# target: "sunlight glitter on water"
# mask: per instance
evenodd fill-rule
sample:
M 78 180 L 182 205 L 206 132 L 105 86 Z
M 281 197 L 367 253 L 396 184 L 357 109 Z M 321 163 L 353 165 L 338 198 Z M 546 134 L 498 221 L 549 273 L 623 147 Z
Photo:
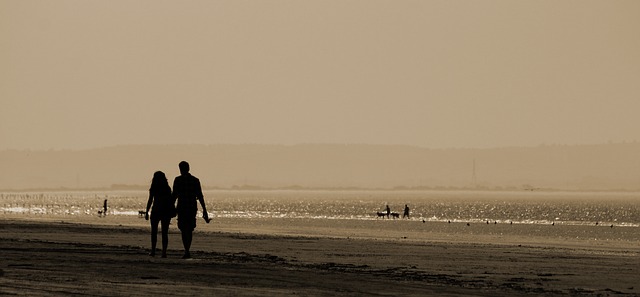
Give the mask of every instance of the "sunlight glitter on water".
M 205 191 L 205 200 L 214 217 L 229 218 L 273 218 L 331 220 L 335 219 L 356 220 L 383 220 L 375 214 L 389 205 L 392 211 L 402 216 L 405 203 L 409 206 L 411 219 L 432 222 L 453 222 L 535 224 L 594 225 L 607 226 L 611 225 L 636 227 L 640 226 L 640 193 L 586 193 L 560 192 L 548 193 L 445 191 L 246 191 Z M 146 208 L 147 191 L 110 191 L 106 192 L 56 192 L 34 193 L 0 193 L 0 213 L 30 216 L 46 215 L 59 216 L 94 216 L 102 209 L 103 200 L 108 199 L 108 214 L 120 216 L 136 216 Z

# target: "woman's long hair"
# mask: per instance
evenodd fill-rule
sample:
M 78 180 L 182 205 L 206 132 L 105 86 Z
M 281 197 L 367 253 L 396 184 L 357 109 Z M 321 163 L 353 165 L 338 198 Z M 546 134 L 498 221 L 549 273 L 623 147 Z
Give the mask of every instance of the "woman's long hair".
M 165 175 L 162 171 L 156 171 L 153 176 L 152 182 L 151 183 L 150 192 L 158 194 L 165 192 L 166 194 L 167 190 L 170 195 L 171 191 L 167 179 Z

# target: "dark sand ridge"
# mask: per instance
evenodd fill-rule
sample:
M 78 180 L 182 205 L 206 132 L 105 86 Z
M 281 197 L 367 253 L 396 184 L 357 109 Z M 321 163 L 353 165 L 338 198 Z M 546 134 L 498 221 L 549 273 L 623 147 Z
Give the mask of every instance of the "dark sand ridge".
M 172 229 L 168 259 L 148 257 L 148 228 L 124 226 L 106 226 L 72 223 L 2 220 L 0 226 L 0 250 L 2 254 L 0 294 L 56 295 L 81 294 L 109 296 L 122 295 L 146 295 L 156 293 L 175 295 L 213 294 L 220 295 L 322 295 L 507 296 L 533 294 L 538 295 L 580 295 L 639 296 L 638 276 L 640 271 L 637 251 L 624 251 L 544 246 L 452 242 L 418 242 L 386 240 L 272 235 L 220 232 L 197 232 L 194 244 L 194 260 L 181 260 L 179 235 Z

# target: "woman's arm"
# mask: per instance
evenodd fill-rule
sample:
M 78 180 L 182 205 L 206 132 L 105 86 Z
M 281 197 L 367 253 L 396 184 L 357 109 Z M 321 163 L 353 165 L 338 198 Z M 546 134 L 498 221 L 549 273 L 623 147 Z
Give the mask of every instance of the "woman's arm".
M 151 191 L 150 190 L 149 195 L 148 201 L 147 203 L 145 215 L 145 219 L 148 220 L 149 218 L 149 211 L 153 202 L 153 195 Z

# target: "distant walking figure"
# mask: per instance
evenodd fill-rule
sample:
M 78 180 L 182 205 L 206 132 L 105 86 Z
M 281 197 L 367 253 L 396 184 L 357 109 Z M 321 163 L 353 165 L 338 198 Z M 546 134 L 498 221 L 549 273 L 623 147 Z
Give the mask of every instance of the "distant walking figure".
M 181 231 L 184 250 L 183 260 L 190 258 L 190 248 L 192 241 L 192 234 L 196 226 L 197 203 L 199 200 L 203 213 L 203 217 L 208 224 L 210 221 L 204 200 L 201 185 L 199 179 L 189 173 L 190 167 L 186 160 L 179 163 L 181 175 L 175 178 L 173 186 L 173 191 L 172 195 L 174 202 L 177 198 L 177 213 L 178 227 Z
M 105 199 L 103 205 L 103 215 L 106 216 L 107 212 L 107 199 Z
M 410 211 L 408 206 L 405 204 L 404 212 L 403 214 L 403 218 L 407 217 L 408 219 L 409 217 L 409 211 Z
M 166 254 L 168 245 L 168 231 L 171 219 L 175 214 L 175 208 L 173 202 L 172 194 L 166 177 L 164 173 L 160 171 L 154 173 L 149 192 L 149 196 L 144 219 L 149 220 L 149 211 L 151 208 L 151 249 L 150 256 L 155 256 L 157 242 L 158 224 L 161 223 L 162 241 L 162 258 L 166 258 Z
M 387 219 L 388 218 L 390 217 L 391 210 L 390 212 L 390 208 L 387 203 L 386 208 Z

